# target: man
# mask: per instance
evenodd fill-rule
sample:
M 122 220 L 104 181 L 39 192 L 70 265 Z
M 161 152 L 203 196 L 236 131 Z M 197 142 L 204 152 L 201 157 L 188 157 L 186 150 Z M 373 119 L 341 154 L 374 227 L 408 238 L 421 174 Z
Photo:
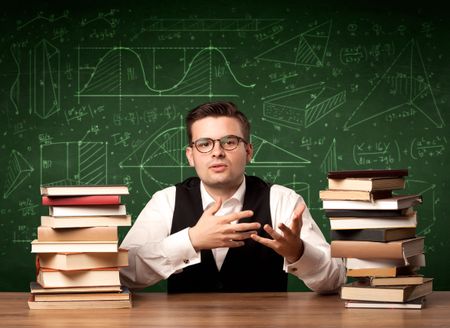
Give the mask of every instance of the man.
M 331 258 L 329 245 L 311 216 L 302 198 L 292 190 L 279 185 L 271 185 L 258 178 L 244 175 L 245 167 L 252 157 L 253 149 L 250 143 L 250 125 L 245 115 L 231 102 L 217 102 L 202 104 L 188 113 L 186 120 L 189 143 L 186 154 L 189 164 L 194 167 L 198 176 L 156 193 L 142 211 L 120 247 L 129 250 L 129 266 L 121 270 L 122 283 L 131 288 L 145 287 L 156 283 L 163 279 L 168 279 L 168 292 L 220 292 L 287 291 L 287 271 L 303 280 L 308 287 L 319 292 L 335 291 L 345 280 L 345 271 L 341 260 Z

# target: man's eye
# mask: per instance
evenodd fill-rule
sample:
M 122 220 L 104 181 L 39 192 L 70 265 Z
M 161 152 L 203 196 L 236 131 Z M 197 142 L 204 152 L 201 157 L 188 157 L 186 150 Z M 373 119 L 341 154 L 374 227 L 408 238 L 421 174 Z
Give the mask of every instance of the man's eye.
M 197 147 L 201 148 L 205 148 L 209 147 L 210 142 L 207 140 L 203 141 L 197 141 Z

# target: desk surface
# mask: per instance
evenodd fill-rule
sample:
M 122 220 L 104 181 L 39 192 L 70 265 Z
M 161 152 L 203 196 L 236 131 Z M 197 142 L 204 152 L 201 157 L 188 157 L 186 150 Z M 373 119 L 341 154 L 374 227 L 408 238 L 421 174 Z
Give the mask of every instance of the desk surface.
M 0 327 L 142 327 L 158 326 L 169 327 L 308 327 L 429 327 L 450 327 L 450 292 L 435 292 L 427 297 L 427 306 L 421 310 L 373 309 L 345 309 L 343 302 L 337 295 L 322 296 L 311 292 L 292 292 L 288 293 L 213 294 L 189 294 L 167 295 L 163 293 L 145 293 L 133 295 L 133 308 L 129 309 L 56 310 L 29 310 L 27 304 L 28 293 L 0 293 Z

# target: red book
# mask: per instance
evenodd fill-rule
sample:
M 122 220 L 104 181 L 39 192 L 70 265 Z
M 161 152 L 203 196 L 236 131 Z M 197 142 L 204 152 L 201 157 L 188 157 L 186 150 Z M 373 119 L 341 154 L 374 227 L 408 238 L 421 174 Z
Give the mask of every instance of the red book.
M 93 195 L 89 196 L 68 196 L 70 197 L 62 196 L 54 197 L 42 196 L 42 205 L 53 206 L 78 205 L 116 205 L 121 204 L 121 199 L 119 195 Z

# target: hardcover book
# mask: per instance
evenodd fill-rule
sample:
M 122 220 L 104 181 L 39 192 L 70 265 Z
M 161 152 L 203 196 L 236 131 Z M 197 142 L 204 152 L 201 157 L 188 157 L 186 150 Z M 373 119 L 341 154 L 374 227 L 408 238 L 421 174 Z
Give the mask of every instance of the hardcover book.
M 419 195 L 398 195 L 390 198 L 381 199 L 375 200 L 372 202 L 353 200 L 323 200 L 323 209 L 341 209 L 372 210 L 397 210 L 415 206 L 422 203 L 422 197 Z
M 41 226 L 49 227 L 54 228 L 75 228 L 86 227 L 107 226 L 111 227 L 126 226 L 131 226 L 131 215 L 125 215 L 123 216 L 88 216 L 78 217 L 74 216 L 62 217 L 45 216 L 41 216 Z
M 400 303 L 410 301 L 427 295 L 432 293 L 432 278 L 427 278 L 424 283 L 417 285 L 395 286 L 380 286 L 374 287 L 364 281 L 363 282 L 359 281 L 344 285 L 341 289 L 341 298 L 347 300 L 365 301 L 388 302 L 396 302 Z
M 371 169 L 369 170 L 350 170 L 332 171 L 328 172 L 328 178 L 340 179 L 349 178 L 359 178 L 394 177 L 404 177 L 408 175 L 408 169 Z
M 424 251 L 424 237 L 417 237 L 410 239 L 387 242 L 357 241 L 335 240 L 331 241 L 331 256 L 334 257 L 358 258 L 363 259 L 402 259 L 410 257 L 414 255 L 422 254 Z
M 97 195 L 129 195 L 128 187 L 125 185 L 71 185 L 69 186 L 41 186 L 40 191 L 42 196 L 74 196 Z

